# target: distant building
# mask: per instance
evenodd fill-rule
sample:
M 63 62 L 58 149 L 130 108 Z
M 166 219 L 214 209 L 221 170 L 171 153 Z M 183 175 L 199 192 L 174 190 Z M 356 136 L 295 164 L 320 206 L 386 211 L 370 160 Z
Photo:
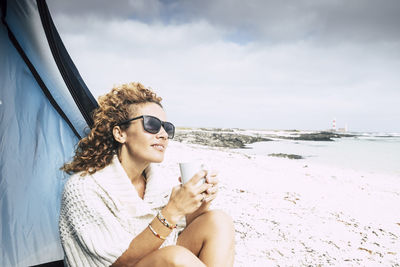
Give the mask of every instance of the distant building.
M 348 127 L 346 123 L 344 128 L 337 128 L 336 122 L 336 118 L 334 118 L 332 122 L 332 126 L 330 130 L 330 131 L 337 132 L 335 131 L 340 132 L 346 132 L 348 131 Z
M 346 123 L 344 128 L 339 128 L 338 131 L 341 132 L 347 132 L 348 131 L 348 127 Z

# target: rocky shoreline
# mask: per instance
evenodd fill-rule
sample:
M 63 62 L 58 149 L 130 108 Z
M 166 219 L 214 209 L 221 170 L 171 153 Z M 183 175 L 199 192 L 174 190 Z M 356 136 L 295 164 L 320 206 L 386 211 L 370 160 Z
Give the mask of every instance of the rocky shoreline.
M 320 132 L 310 133 L 300 134 L 299 136 L 293 137 L 282 137 L 282 136 L 279 138 L 286 139 L 298 140 L 307 141 L 334 141 L 334 138 L 350 137 L 354 137 L 357 135 L 345 134 L 339 134 L 334 132 L 322 131 Z
M 291 131 L 287 131 L 285 135 L 279 134 L 267 133 L 263 134 L 239 129 L 209 128 L 178 128 L 175 135 L 174 140 L 182 143 L 197 144 L 211 147 L 230 148 L 235 149 L 242 148 L 246 148 L 246 145 L 258 142 L 270 141 L 275 140 L 284 139 L 304 141 L 334 141 L 334 139 L 345 137 L 354 137 L 357 135 L 332 132 L 328 131 L 322 131 L 306 133 L 302 133 L 295 130 Z
M 221 132 L 198 130 L 187 130 L 183 131 L 177 131 L 174 140 L 184 143 L 197 144 L 201 145 L 214 147 L 235 148 L 246 148 L 246 144 L 251 144 L 256 142 L 267 141 L 271 141 L 273 140 L 265 137 L 248 135 L 244 134 L 229 132 L 225 131 Z

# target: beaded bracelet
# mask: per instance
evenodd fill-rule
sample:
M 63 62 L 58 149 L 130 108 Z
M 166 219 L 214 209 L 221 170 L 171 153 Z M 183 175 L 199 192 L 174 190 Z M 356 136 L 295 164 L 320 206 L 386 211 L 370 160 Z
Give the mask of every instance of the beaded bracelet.
M 166 240 L 166 237 L 159 235 L 153 228 L 149 223 L 148 227 L 152 232 L 155 236 L 163 240 Z
M 173 229 L 177 227 L 177 224 L 173 225 L 169 223 L 166 219 L 161 213 L 161 212 L 160 210 L 157 214 L 157 216 L 156 216 L 161 223 L 165 226 L 172 230 Z

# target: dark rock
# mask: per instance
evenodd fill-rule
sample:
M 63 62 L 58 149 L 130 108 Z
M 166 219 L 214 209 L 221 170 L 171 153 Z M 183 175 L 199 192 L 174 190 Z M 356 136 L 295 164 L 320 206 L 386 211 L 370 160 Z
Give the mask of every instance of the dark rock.
M 229 128 L 199 128 L 199 130 L 205 131 L 220 132 L 234 132 L 234 130 Z
M 175 135 L 174 140 L 187 143 L 197 144 L 214 147 L 237 148 L 246 148 L 246 144 L 251 144 L 256 142 L 267 141 L 271 141 L 271 139 L 259 136 L 247 135 L 245 134 L 233 133 L 229 131 L 219 132 L 214 132 L 210 130 L 205 131 L 202 129 L 201 131 L 197 130 L 183 131 L 177 131 Z
M 324 132 L 319 132 L 321 133 L 316 133 L 300 134 L 300 136 L 299 137 L 295 137 L 294 140 L 313 141 L 335 141 L 331 138 L 339 138 L 334 135 Z
M 300 134 L 299 136 L 288 136 L 290 137 L 284 136 L 285 137 L 280 136 L 279 138 L 295 140 L 310 141 L 335 141 L 331 138 L 353 137 L 356 135 L 346 134 L 342 134 L 334 132 L 322 131 L 321 132 Z
M 268 154 L 268 156 L 277 157 L 287 158 L 292 159 L 303 159 L 303 157 L 299 155 L 293 154 L 276 153 L 271 153 L 273 154 Z

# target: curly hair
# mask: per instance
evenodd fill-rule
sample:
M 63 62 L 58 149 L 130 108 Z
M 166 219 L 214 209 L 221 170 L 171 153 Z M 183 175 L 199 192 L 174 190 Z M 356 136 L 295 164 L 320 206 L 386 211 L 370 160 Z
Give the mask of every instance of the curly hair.
M 135 104 L 155 103 L 162 107 L 161 102 L 162 98 L 157 96 L 154 92 L 144 86 L 140 83 L 134 82 L 115 87 L 108 93 L 98 98 L 99 106 L 93 113 L 94 124 L 89 134 L 79 141 L 72 161 L 63 165 L 62 170 L 70 174 L 81 172 L 81 175 L 92 174 L 110 164 L 120 145 L 113 137 L 113 127 L 126 120 L 135 112 Z M 119 126 L 124 130 L 128 128 L 130 124 Z

